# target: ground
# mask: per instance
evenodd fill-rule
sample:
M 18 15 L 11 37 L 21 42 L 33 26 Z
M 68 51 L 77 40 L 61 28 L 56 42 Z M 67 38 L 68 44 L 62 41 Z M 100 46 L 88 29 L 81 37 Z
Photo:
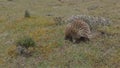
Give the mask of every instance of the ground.
M 120 66 L 120 22 L 120 1 L 118 0 L 64 0 L 64 2 L 60 2 L 57 0 L 14 0 L 10 1 L 6 0 L 0 0 L 0 68 L 119 68 Z M 103 31 L 107 34 L 100 36 L 98 36 L 90 41 L 86 43 L 82 42 L 78 44 L 74 44 L 68 41 L 64 41 L 64 31 L 66 24 L 58 25 L 56 25 L 56 23 L 53 18 L 56 17 L 64 17 L 64 19 L 71 16 L 72 15 L 85 15 L 99 16 L 108 18 L 113 21 L 113 25 L 106 27 L 102 27 L 95 29 L 98 30 Z M 22 56 L 15 57 L 14 53 L 15 45 L 15 41 L 20 37 L 24 35 L 27 35 L 31 37 L 35 40 L 37 45 L 32 56 L 27 58 L 25 57 L 20 57 Z M 31 18 L 24 18 L 24 13 L 26 9 L 30 12 Z

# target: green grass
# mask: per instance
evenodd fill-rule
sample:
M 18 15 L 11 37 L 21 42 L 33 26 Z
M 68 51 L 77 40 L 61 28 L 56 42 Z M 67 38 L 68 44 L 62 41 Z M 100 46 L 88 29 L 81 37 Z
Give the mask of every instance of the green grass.
M 58 2 L 60 1 L 54 0 L 16 0 L 10 1 L 4 0 L 0 0 L 0 68 L 17 68 L 17 66 L 21 67 L 21 68 L 25 67 L 26 68 L 119 68 L 120 66 L 120 38 L 120 22 L 120 12 L 119 14 L 120 8 L 119 10 L 120 5 L 120 1 L 118 0 L 95 0 L 89 1 L 85 0 L 83 3 L 83 0 L 67 1 L 67 0 L 63 3 Z M 79 14 L 83 14 L 88 15 L 101 16 L 109 18 L 113 21 L 113 25 L 104 28 L 102 27 L 96 29 L 96 30 L 103 31 L 107 34 L 106 35 L 100 36 L 97 37 L 86 43 L 74 44 L 70 43 L 72 42 L 66 41 L 64 39 L 64 29 L 66 25 L 67 24 L 60 25 L 56 25 L 56 24 L 53 19 L 54 17 L 59 16 L 64 17 L 64 19 L 72 15 L 76 15 Z M 14 55 L 13 51 L 15 50 L 15 41 L 20 37 L 24 35 L 27 35 L 31 37 L 35 40 L 37 45 L 34 52 L 32 56 L 27 58 L 21 57 L 20 56 L 16 58 L 17 57 L 10 58 L 11 52 L 13 57 Z M 25 10 L 29 10 L 31 15 L 31 18 L 24 18 L 24 12 Z M 95 5 L 98 5 L 98 8 L 91 10 L 88 11 L 87 7 L 88 8 Z M 46 16 L 50 14 L 51 16 Z M 23 63 L 24 65 L 21 64 Z

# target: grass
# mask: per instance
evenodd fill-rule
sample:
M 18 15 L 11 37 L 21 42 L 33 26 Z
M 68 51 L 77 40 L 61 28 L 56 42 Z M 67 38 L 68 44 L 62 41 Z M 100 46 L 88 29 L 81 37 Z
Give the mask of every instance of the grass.
M 96 0 L 90 1 L 84 0 L 67 1 L 63 2 L 65 3 L 60 3 L 59 1 L 55 0 L 36 0 L 32 1 L 28 0 L 20 0 L 14 1 L 16 0 L 10 1 L 4 0 L 0 0 L 0 67 L 3 68 L 17 68 L 18 66 L 21 68 L 25 67 L 26 68 L 119 68 L 120 66 L 120 38 L 120 25 L 120 20 L 120 16 L 119 12 L 120 2 L 119 0 Z M 83 42 L 79 44 L 72 44 L 71 42 L 67 41 L 64 40 L 64 29 L 66 25 L 67 24 L 60 25 L 56 25 L 56 23 L 53 19 L 54 17 L 58 17 L 59 16 L 64 17 L 64 19 L 72 15 L 76 15 L 78 14 L 83 14 L 87 15 L 100 16 L 109 18 L 113 21 L 113 25 L 104 28 L 102 27 L 95 29 L 97 30 L 105 32 L 106 34 L 95 38 L 88 42 L 84 43 Z M 23 57 L 20 56 L 11 58 L 10 56 L 14 56 L 14 54 L 11 55 L 11 52 L 14 51 L 15 47 L 15 41 L 20 37 L 24 35 L 27 35 L 31 37 L 36 41 L 37 45 L 32 56 L 27 58 Z M 31 14 L 31 18 L 24 18 L 24 12 L 25 10 L 29 10 Z M 98 7 L 92 10 L 88 10 L 88 8 L 95 6 L 97 5 Z M 52 16 L 46 16 L 50 14 Z

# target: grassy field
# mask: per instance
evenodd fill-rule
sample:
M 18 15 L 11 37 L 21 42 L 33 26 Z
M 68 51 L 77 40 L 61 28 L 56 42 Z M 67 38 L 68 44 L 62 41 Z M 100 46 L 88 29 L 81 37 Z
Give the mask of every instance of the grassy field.
M 64 2 L 63 3 L 58 1 L 59 0 L 15 0 L 11 1 L 5 0 L 0 0 L 0 68 L 119 68 L 120 66 L 120 0 L 63 0 Z M 109 18 L 114 22 L 111 26 L 104 28 L 99 28 L 95 30 L 101 30 L 107 33 L 106 34 L 106 35 L 97 37 L 88 42 L 84 43 L 84 42 L 78 44 L 74 44 L 68 41 L 64 41 L 64 31 L 66 24 L 58 25 L 57 26 L 54 20 L 55 17 L 64 17 L 64 20 L 72 15 L 84 15 L 99 16 Z M 15 45 L 15 41 L 20 37 L 25 36 L 23 35 L 27 35 L 31 37 L 35 40 L 37 45 L 32 56 L 27 58 L 25 57 L 20 57 L 22 56 L 15 57 L 14 53 Z M 29 18 L 24 18 L 24 14 L 25 10 L 29 10 L 31 17 Z

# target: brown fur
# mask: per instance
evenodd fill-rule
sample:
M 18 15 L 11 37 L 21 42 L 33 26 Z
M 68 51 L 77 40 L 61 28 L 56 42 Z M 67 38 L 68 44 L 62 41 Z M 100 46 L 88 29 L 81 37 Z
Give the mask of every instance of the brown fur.
M 65 33 L 65 40 L 68 40 L 73 42 L 78 43 L 81 41 L 84 41 L 89 40 L 89 36 L 91 32 L 88 24 L 81 20 L 77 20 L 74 22 L 70 23 L 66 26 Z

